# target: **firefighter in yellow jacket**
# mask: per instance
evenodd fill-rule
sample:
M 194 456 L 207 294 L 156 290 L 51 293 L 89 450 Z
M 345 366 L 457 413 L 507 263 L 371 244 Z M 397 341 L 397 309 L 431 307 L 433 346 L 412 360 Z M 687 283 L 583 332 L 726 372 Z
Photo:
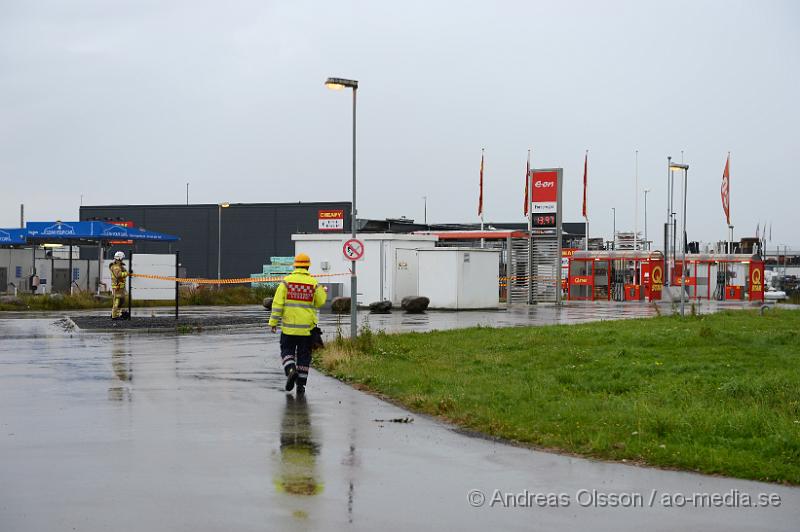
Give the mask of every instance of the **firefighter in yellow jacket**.
M 278 322 L 281 327 L 280 346 L 282 363 L 287 379 L 285 389 L 290 392 L 297 383 L 297 393 L 304 393 L 311 361 L 311 331 L 318 323 L 317 309 L 323 306 L 328 294 L 308 272 L 311 262 L 309 256 L 304 253 L 298 253 L 294 261 L 294 270 L 290 275 L 286 276 L 277 288 L 273 302 L 269 325 L 273 333 L 277 332 Z
M 122 316 L 122 308 L 126 299 L 126 280 L 129 274 L 125 267 L 124 260 L 125 256 L 123 252 L 119 251 L 114 254 L 114 260 L 109 266 L 111 273 L 111 284 L 113 301 L 112 308 L 112 320 L 119 320 Z

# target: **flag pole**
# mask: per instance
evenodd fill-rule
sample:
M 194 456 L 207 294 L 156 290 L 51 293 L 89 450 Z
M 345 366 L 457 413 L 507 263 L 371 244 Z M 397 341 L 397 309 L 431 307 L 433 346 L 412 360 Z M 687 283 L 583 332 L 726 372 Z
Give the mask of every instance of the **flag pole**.
M 731 220 L 729 215 L 728 219 L 729 224 L 730 236 L 731 248 L 732 246 L 731 253 L 733 250 L 734 226 Z M 729 214 L 730 212 L 730 207 L 731 187 L 730 176 L 728 182 Z M 728 163 L 730 164 L 730 150 L 728 153 Z M 730 166 L 729 167 L 729 175 L 730 173 Z
M 531 154 L 531 150 L 529 147 L 528 154 L 526 176 L 526 182 L 525 186 L 526 196 L 525 200 L 526 202 L 526 215 L 528 227 L 528 232 L 529 238 L 533 228 L 532 226 L 531 195 L 532 190 L 530 186 L 531 176 L 531 168 L 530 164 Z
M 588 210 L 587 206 L 588 200 L 588 180 L 587 176 L 588 170 L 588 148 L 585 152 L 584 179 L 584 192 L 583 213 L 585 220 L 585 244 L 584 248 L 587 252 L 589 248 L 589 229 Z
M 481 153 L 480 178 L 480 200 L 479 211 L 481 226 L 481 232 L 484 232 L 483 194 L 484 162 L 484 148 L 482 148 Z M 481 248 L 485 248 L 485 240 L 482 236 L 481 241 Z
M 481 215 L 481 232 L 485 231 L 484 230 L 484 218 L 482 213 Z M 481 248 L 484 248 L 485 246 L 485 240 L 482 236 L 481 241 Z
M 734 226 L 731 222 L 730 209 L 731 208 L 730 201 L 731 180 L 730 175 L 730 151 L 728 151 L 726 163 L 727 177 L 727 191 L 726 189 L 727 207 L 726 220 L 728 227 L 728 242 L 727 249 L 728 253 L 733 253 L 733 230 Z
M 639 186 L 638 163 L 638 148 L 635 152 L 635 190 L 634 229 L 634 253 L 638 250 L 637 242 L 638 244 L 638 200 Z

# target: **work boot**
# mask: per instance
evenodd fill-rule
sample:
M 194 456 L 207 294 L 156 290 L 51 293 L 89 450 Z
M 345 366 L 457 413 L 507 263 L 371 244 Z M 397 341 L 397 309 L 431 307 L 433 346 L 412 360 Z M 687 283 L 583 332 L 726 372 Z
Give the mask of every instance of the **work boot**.
M 303 395 L 305 392 L 305 386 L 303 385 L 297 385 L 297 390 L 296 392 L 298 396 Z
M 297 377 L 297 371 L 295 367 L 291 367 L 288 371 L 287 378 L 285 386 L 285 391 L 290 391 L 294 388 Z

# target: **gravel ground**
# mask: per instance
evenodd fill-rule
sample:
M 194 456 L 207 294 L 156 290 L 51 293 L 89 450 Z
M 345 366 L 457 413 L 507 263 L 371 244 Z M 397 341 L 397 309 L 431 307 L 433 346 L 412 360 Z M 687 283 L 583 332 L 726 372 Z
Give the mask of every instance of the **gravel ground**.
M 222 316 L 193 316 L 182 317 L 177 320 L 169 316 L 146 317 L 135 316 L 130 320 L 123 320 L 113 321 L 109 316 L 71 316 L 70 319 L 78 329 L 86 331 L 139 330 L 151 330 L 155 329 L 166 330 L 173 330 L 179 328 L 185 328 L 200 329 L 214 327 L 253 325 L 265 325 L 265 318 L 253 316 L 230 315 Z

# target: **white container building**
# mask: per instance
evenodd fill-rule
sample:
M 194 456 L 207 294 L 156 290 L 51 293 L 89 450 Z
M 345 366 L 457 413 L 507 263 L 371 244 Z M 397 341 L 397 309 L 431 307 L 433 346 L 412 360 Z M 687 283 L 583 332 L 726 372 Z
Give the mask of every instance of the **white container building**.
M 500 256 L 500 251 L 477 248 L 449 248 L 442 247 L 431 249 L 418 250 L 418 293 L 430 298 L 430 308 L 456 310 L 497 308 L 499 304 L 498 276 Z
M 366 233 L 358 236 L 365 246 L 364 258 L 357 262 L 358 288 L 357 304 L 364 306 L 375 301 L 390 300 L 394 306 L 399 307 L 404 297 L 420 295 L 430 298 L 430 308 L 449 309 L 474 309 L 497 308 L 499 304 L 498 277 L 500 252 L 496 250 L 465 248 L 436 248 L 438 237 L 434 235 L 382 233 Z M 350 296 L 349 260 L 344 257 L 343 245 L 350 235 L 338 234 L 296 234 L 291 237 L 295 243 L 295 252 L 309 254 L 312 264 L 309 272 L 315 275 L 345 274 L 319 278 L 320 282 L 329 286 L 331 296 Z
M 430 235 L 423 235 L 384 233 L 365 233 L 357 236 L 365 245 L 364 257 L 357 262 L 358 290 L 357 301 L 359 305 L 367 305 L 372 302 L 386 300 L 391 301 L 394 306 L 399 306 L 403 297 L 420 294 L 406 292 L 407 285 L 397 286 L 396 280 L 399 266 L 402 278 L 409 267 L 416 271 L 416 264 L 408 264 L 402 260 L 404 250 L 434 248 L 438 237 Z M 311 259 L 310 274 L 347 274 L 320 278 L 320 282 L 335 288 L 329 294 L 350 297 L 350 280 L 349 273 L 351 262 L 345 259 L 343 252 L 343 245 L 351 236 L 337 232 L 336 234 L 296 234 L 291 236 L 295 244 L 295 253 L 307 253 Z

